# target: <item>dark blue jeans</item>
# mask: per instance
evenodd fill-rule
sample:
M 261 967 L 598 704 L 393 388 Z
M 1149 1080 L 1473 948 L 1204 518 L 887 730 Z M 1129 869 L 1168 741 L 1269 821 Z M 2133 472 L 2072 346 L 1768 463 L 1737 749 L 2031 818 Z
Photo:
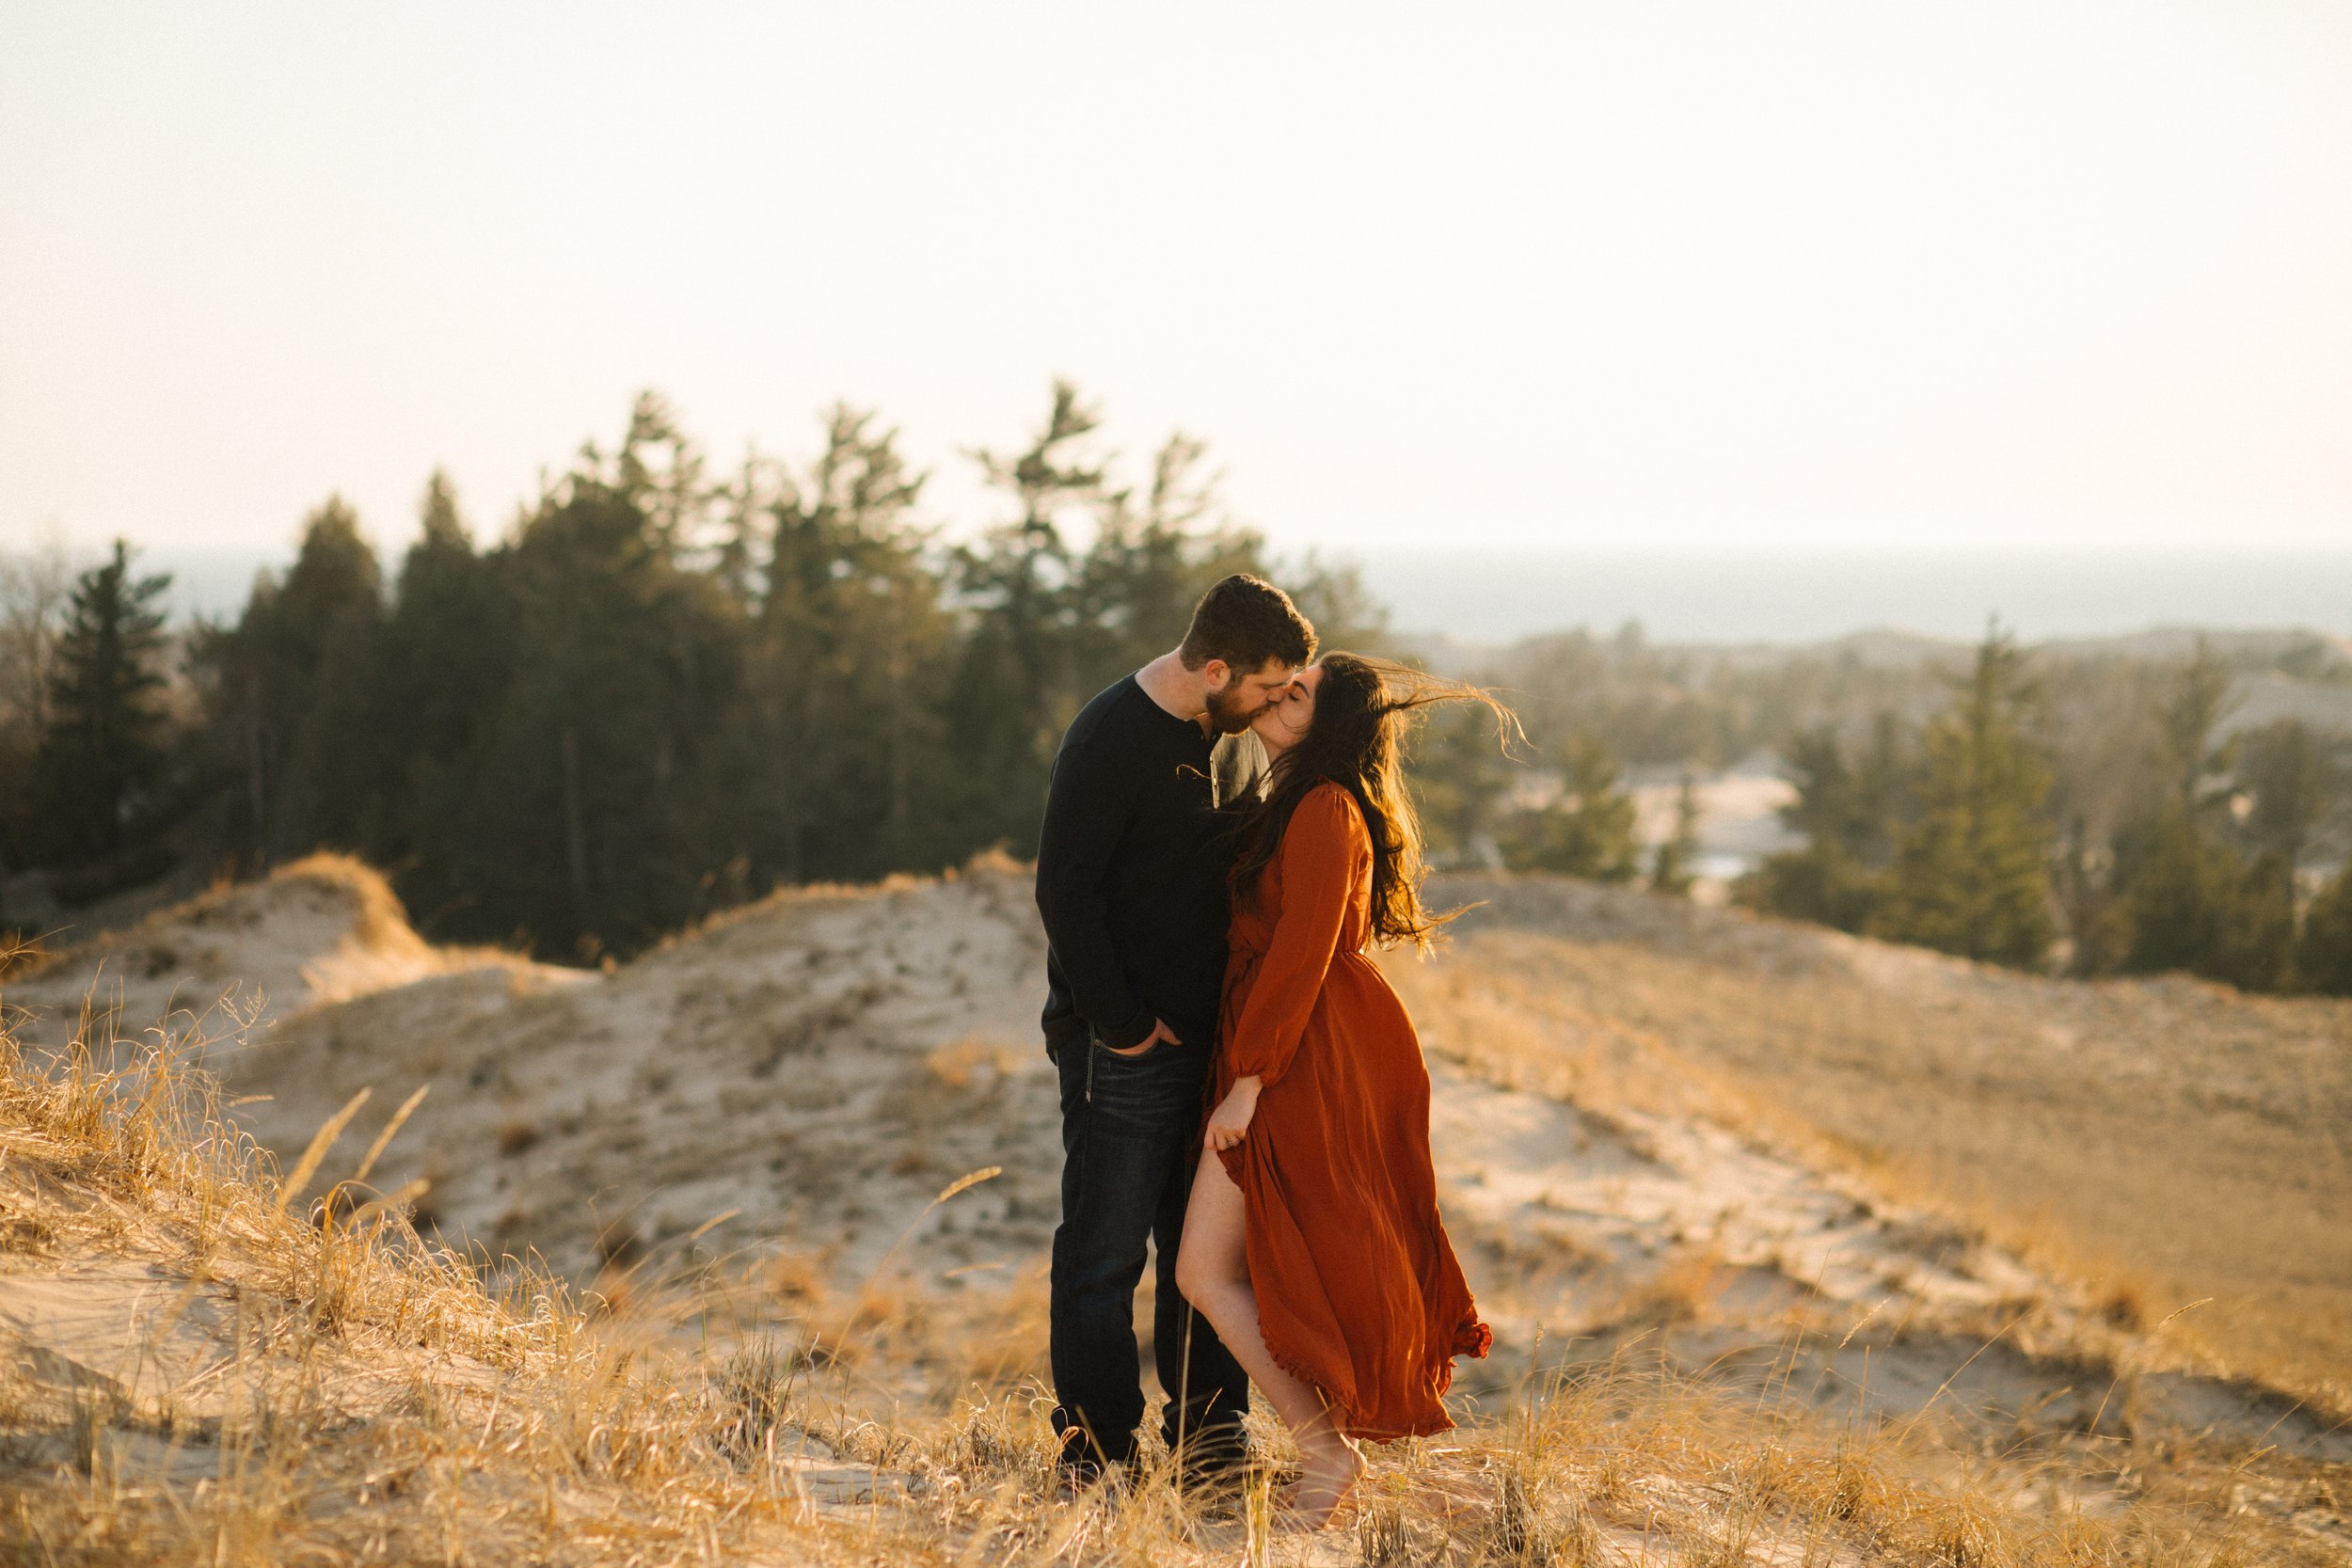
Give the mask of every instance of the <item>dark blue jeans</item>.
M 1216 1471 L 1243 1459 L 1241 1423 L 1248 1402 L 1248 1379 L 1204 1318 L 1197 1317 L 1175 1285 L 1175 1264 L 1193 1173 L 1201 1152 L 1199 1129 L 1210 1052 L 1205 1044 L 1158 1045 L 1138 1057 L 1123 1057 L 1083 1037 L 1058 1051 L 1063 1147 L 1062 1217 L 1054 1236 L 1050 1280 L 1051 1360 L 1057 1402 L 1052 1423 L 1065 1437 L 1065 1461 L 1075 1465 L 1122 1463 L 1134 1457 L 1144 1407 L 1133 1303 L 1150 1243 L 1156 1247 L 1154 1368 L 1169 1397 L 1162 1410 L 1162 1434 L 1187 1472 Z

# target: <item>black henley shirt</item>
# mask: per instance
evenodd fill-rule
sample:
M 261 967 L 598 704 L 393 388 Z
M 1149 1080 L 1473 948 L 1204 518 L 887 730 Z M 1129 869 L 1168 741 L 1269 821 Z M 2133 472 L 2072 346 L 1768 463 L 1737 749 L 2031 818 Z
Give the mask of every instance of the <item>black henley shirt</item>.
M 1131 673 L 1097 695 L 1082 709 L 1065 733 L 1052 769 L 1038 861 L 1036 895 L 1048 940 L 1048 997 L 1041 1021 L 1050 1054 L 1090 1033 L 1109 1047 L 1131 1048 L 1150 1037 L 1155 1019 L 1164 1020 L 1187 1047 L 1212 1045 L 1227 955 L 1229 848 L 1212 779 L 1212 741 L 1197 721 L 1177 717 L 1156 704 Z

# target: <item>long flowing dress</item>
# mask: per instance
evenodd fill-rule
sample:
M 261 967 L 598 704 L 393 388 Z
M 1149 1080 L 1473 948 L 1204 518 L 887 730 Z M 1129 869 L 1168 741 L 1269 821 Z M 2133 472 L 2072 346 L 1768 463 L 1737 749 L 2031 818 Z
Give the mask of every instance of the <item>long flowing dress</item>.
M 1246 1139 L 1219 1156 L 1246 1199 L 1246 1253 L 1264 1341 L 1276 1363 L 1320 1390 L 1348 1435 L 1383 1441 L 1451 1428 L 1442 1402 L 1456 1355 L 1485 1356 L 1490 1342 L 1438 1216 L 1429 1140 L 1430 1080 L 1409 1016 L 1363 949 L 1370 932 L 1372 846 L 1359 806 L 1344 787 L 1326 782 L 1302 799 L 1252 898 L 1236 899 L 1210 1104 L 1221 1100 L 1236 1077 L 1256 1074 L 1264 1085 Z

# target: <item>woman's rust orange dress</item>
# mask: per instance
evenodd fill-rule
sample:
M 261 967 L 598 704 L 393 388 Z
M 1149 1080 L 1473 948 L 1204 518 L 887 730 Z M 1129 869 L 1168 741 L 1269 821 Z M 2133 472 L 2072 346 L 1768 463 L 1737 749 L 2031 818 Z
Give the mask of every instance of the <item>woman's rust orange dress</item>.
M 1360 809 L 1346 789 L 1327 782 L 1302 799 L 1253 899 L 1236 899 L 1211 1103 L 1222 1099 L 1236 1077 L 1256 1074 L 1264 1085 L 1246 1139 L 1219 1156 L 1246 1199 L 1248 1261 L 1264 1342 L 1277 1363 L 1320 1390 L 1348 1435 L 1383 1441 L 1451 1428 L 1442 1402 L 1456 1354 L 1486 1355 L 1490 1341 L 1438 1214 L 1429 1135 L 1430 1082 L 1409 1016 L 1363 950 L 1370 932 L 1371 843 Z

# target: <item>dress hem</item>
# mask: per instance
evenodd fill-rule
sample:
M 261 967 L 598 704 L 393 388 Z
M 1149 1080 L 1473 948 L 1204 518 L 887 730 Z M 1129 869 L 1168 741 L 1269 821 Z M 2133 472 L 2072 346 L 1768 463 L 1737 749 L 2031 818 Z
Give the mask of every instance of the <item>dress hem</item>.
M 1277 1368 L 1316 1391 L 1335 1416 L 1334 1425 L 1350 1439 L 1387 1444 L 1409 1437 L 1433 1435 L 1455 1429 L 1456 1425 L 1440 1406 L 1437 1423 L 1396 1430 L 1367 1427 L 1354 1418 L 1353 1414 L 1331 1399 L 1310 1370 L 1265 1335 L 1262 1318 L 1259 1327 L 1261 1340 Z M 1481 1360 L 1486 1356 L 1492 1342 L 1491 1329 L 1474 1318 L 1465 1329 L 1457 1330 L 1454 1350 L 1437 1370 L 1433 1397 L 1441 1396 L 1450 1388 L 1454 1374 L 1453 1357 L 1466 1354 Z

